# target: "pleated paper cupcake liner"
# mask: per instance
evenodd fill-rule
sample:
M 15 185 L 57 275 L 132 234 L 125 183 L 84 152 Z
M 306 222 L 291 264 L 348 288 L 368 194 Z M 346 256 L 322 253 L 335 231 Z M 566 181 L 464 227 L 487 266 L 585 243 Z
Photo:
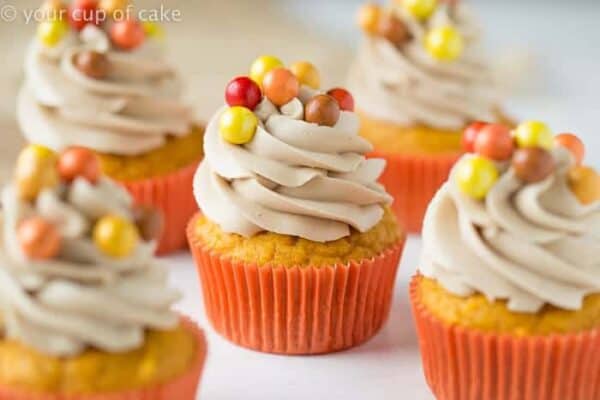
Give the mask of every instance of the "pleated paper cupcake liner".
M 182 324 L 196 337 L 196 354 L 193 363 L 185 373 L 180 376 L 165 383 L 147 388 L 124 391 L 99 394 L 56 394 L 30 393 L 0 386 L 0 400 L 196 400 L 197 391 L 203 371 L 206 355 L 207 346 L 204 334 L 196 324 L 186 317 L 182 317 Z
M 282 354 L 321 354 L 339 351 L 356 346 L 372 338 L 383 326 L 389 315 L 399 261 L 404 245 L 403 241 L 374 258 L 344 265 L 317 267 L 312 266 L 304 267 L 261 266 L 232 260 L 205 247 L 196 237 L 193 229 L 195 218 L 187 229 L 191 250 L 198 267 L 207 315 L 215 330 L 224 337 L 237 345 L 262 352 Z
M 392 207 L 403 227 L 410 233 L 420 233 L 424 217 L 428 206 L 437 191 L 448 178 L 452 167 L 460 157 L 459 153 L 443 155 L 421 155 L 397 154 L 375 151 L 368 156 L 371 157 L 384 158 L 387 162 L 386 168 L 380 180 L 394 200 Z
M 438 400 L 600 400 L 600 329 L 581 333 L 549 336 L 518 336 L 484 333 L 476 330 L 447 324 L 432 315 L 418 299 L 418 278 L 414 278 L 411 284 L 410 293 L 414 316 L 417 327 L 425 375 L 428 384 Z
M 193 193 L 193 179 L 198 163 L 193 164 L 169 175 L 138 181 L 126 182 L 122 183 L 131 194 L 137 204 L 148 205 L 158 208 L 163 214 L 165 222 L 164 232 L 159 242 L 157 253 L 163 255 L 184 249 L 187 245 L 186 232 L 186 227 L 189 220 L 198 210 Z

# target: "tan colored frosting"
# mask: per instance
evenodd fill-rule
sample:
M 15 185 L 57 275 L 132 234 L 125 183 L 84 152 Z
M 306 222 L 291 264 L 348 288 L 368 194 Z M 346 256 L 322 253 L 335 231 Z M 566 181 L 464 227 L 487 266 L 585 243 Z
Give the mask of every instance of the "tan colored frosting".
M 580 204 L 569 188 L 567 174 L 575 162 L 566 149 L 558 148 L 553 152 L 558 166 L 553 175 L 543 181 L 533 184 L 523 184 L 511 169 L 503 168 L 505 172 L 483 202 L 466 197 L 459 191 L 452 177 L 439 192 L 431 204 L 425 219 L 423 235 L 424 247 L 421 268 L 422 274 L 438 280 L 448 291 L 460 296 L 469 296 L 476 292 L 484 294 L 490 301 L 507 300 L 509 309 L 516 312 L 536 313 L 546 304 L 569 310 L 579 310 L 586 295 L 600 292 L 600 202 L 586 206 Z

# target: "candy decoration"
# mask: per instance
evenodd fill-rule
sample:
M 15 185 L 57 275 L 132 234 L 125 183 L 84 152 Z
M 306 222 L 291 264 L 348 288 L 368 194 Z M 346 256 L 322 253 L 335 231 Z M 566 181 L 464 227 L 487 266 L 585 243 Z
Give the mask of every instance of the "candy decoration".
M 100 0 L 99 8 L 105 11 L 108 15 L 113 17 L 117 16 L 122 18 L 126 15 L 124 11 L 126 10 L 129 3 L 129 0 Z M 117 11 L 122 11 L 122 14 L 116 15 Z
M 58 162 L 58 170 L 62 180 L 66 182 L 71 182 L 77 178 L 83 178 L 93 184 L 97 183 L 100 176 L 100 164 L 97 156 L 90 150 L 80 147 L 71 147 L 62 153 Z
M 35 260 L 47 260 L 55 257 L 60 253 L 62 239 L 58 231 L 54 225 L 39 217 L 31 217 L 21 222 L 18 227 L 17 232 L 17 238 L 23 253 L 27 258 Z
M 142 239 L 147 242 L 152 241 L 156 241 L 160 239 L 164 230 L 164 220 L 163 216 L 156 208 L 149 206 L 135 206 L 133 213 L 135 222 Z
M 29 145 L 19 155 L 16 166 L 15 181 L 20 198 L 24 200 L 31 201 L 35 199 L 42 190 L 55 188 L 60 183 L 59 175 L 56 167 L 57 157 L 55 153 L 47 148 L 39 145 Z
M 575 158 L 577 164 L 581 165 L 585 156 L 585 146 L 583 142 L 576 135 L 569 133 L 563 133 L 555 136 L 555 145 L 563 147 L 567 149 L 572 153 Z
M 554 158 L 550 152 L 540 147 L 529 147 L 527 148 L 518 149 L 513 156 L 512 165 L 514 172 L 518 178 L 527 183 L 535 183 L 543 180 L 552 174 L 555 168 L 555 162 Z
M 569 171 L 569 184 L 572 191 L 578 199 L 583 205 L 589 205 L 600 201 L 600 176 L 593 168 L 584 166 L 577 166 Z
M 404 23 L 399 18 L 392 14 L 388 13 L 380 17 L 377 28 L 377 32 L 380 36 L 385 38 L 397 47 L 401 47 L 405 43 L 411 38 L 410 33 Z
M 39 40 L 44 46 L 49 47 L 53 47 L 57 45 L 68 33 L 69 29 L 67 23 L 61 20 L 57 19 L 58 20 L 50 20 L 42 22 L 38 25 L 37 31 L 37 35 Z
M 554 147 L 554 137 L 552 132 L 548 126 L 544 123 L 539 121 L 528 121 L 519 125 L 514 132 L 514 134 L 517 144 L 521 148 L 536 147 L 540 147 L 544 149 L 549 150 Z
M 39 11 L 41 12 L 42 20 L 47 21 L 66 20 L 68 12 L 68 7 L 60 0 L 46 0 L 40 8 Z
M 227 109 L 221 116 L 219 126 L 221 136 L 226 141 L 232 144 L 241 145 L 248 143 L 252 140 L 256 132 L 258 125 L 258 119 L 252 111 L 244 107 L 237 106 Z
M 132 254 L 139 241 L 139 233 L 136 226 L 124 218 L 117 216 L 105 216 L 96 223 L 93 229 L 93 239 L 97 247 L 106 255 L 113 258 L 124 258 Z
M 456 167 L 455 178 L 459 189 L 466 195 L 478 200 L 484 199 L 499 178 L 499 172 L 495 164 L 490 160 L 481 156 L 464 157 Z
M 430 55 L 437 60 L 445 62 L 450 62 L 459 58 L 462 54 L 464 47 L 464 40 L 461 34 L 452 26 L 446 25 L 431 30 L 425 37 L 425 46 Z
M 158 23 L 147 21 L 143 21 L 142 26 L 147 37 L 159 40 L 163 40 L 166 35 L 164 28 Z
M 262 86 L 265 75 L 272 70 L 276 68 L 283 67 L 283 63 L 277 58 L 273 56 L 261 56 L 253 62 L 250 71 L 250 78 L 256 82 L 260 86 Z
M 230 81 L 227 86 L 225 96 L 226 101 L 229 106 L 240 106 L 245 107 L 253 111 L 262 100 L 263 96 L 260 88 L 257 83 L 247 77 L 237 77 Z
M 490 124 L 483 127 L 480 131 L 475 140 L 474 147 L 475 152 L 483 156 L 496 161 L 504 161 L 510 159 L 515 149 L 514 141 L 509 128 L 501 124 Z
M 470 153 L 475 152 L 475 141 L 480 132 L 484 127 L 488 125 L 488 123 L 480 121 L 477 121 L 470 124 L 465 130 L 463 134 L 461 142 L 464 151 Z
M 140 22 L 135 20 L 122 20 L 114 23 L 110 30 L 110 36 L 113 43 L 120 48 L 124 50 L 133 50 L 142 44 L 145 39 L 145 32 Z
M 75 65 L 77 69 L 90 78 L 99 80 L 104 79 L 109 75 L 111 67 L 110 62 L 105 54 L 91 50 L 85 51 L 78 54 L 75 59 Z
M 340 107 L 336 99 L 328 95 L 317 95 L 308 101 L 305 107 L 305 120 L 308 122 L 315 123 L 319 125 L 332 127 L 336 125 L 340 116 Z
M 86 25 L 91 24 L 98 26 L 102 23 L 98 8 L 98 4 L 96 0 L 76 0 L 70 5 L 68 13 L 70 25 L 77 31 L 81 31 Z
M 279 67 L 272 70 L 265 75 L 263 81 L 263 88 L 265 96 L 275 105 L 280 107 L 286 104 L 299 95 L 300 84 L 298 79 L 290 70 Z
M 338 103 L 341 110 L 346 111 L 350 111 L 350 112 L 354 111 L 355 105 L 354 99 L 351 93 L 345 89 L 341 88 L 335 88 L 328 91 L 327 94 L 335 99 Z
M 370 35 L 375 35 L 378 31 L 379 20 L 381 13 L 381 9 L 378 5 L 374 4 L 364 4 L 359 10 L 357 16 L 357 20 L 358 24 L 364 32 Z
M 292 73 L 296 76 L 299 81 L 301 85 L 305 85 L 310 87 L 316 90 L 320 88 L 320 75 L 316 67 L 312 63 L 304 61 L 300 61 L 295 63 L 291 65 L 290 69 Z
M 437 7 L 437 0 L 397 0 L 400 1 L 407 11 L 417 19 L 424 20 L 428 18 L 433 14 Z

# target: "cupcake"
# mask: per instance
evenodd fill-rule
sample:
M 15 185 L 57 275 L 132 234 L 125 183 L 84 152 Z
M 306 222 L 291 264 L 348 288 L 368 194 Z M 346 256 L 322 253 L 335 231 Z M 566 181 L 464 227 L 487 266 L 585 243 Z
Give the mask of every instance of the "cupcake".
M 188 220 L 197 210 L 191 189 L 193 174 L 202 156 L 203 129 L 194 122 L 192 109 L 181 101 L 182 83 L 176 70 L 166 61 L 161 27 L 153 23 L 124 19 L 124 15 L 133 15 L 133 9 L 122 1 L 75 0 L 68 8 L 58 0 L 45 3 L 46 19 L 38 27 L 38 34 L 28 50 L 25 67 L 26 81 L 19 95 L 17 112 L 20 126 L 28 141 L 59 151 L 72 146 L 89 148 L 99 156 L 103 172 L 126 187 L 138 203 L 158 207 L 163 213 L 167 222 L 157 249 L 162 254 L 186 247 L 185 229 Z
M 393 208 L 400 220 L 411 233 L 420 233 L 426 208 L 435 193 L 447 178 L 451 168 L 462 153 L 461 134 L 465 127 L 474 121 L 507 122 L 499 107 L 501 99 L 492 72 L 479 51 L 480 30 L 463 2 L 426 0 L 398 0 L 386 8 L 372 4 L 364 5 L 359 14 L 359 23 L 366 37 L 351 68 L 348 84 L 356 99 L 357 111 L 361 118 L 361 135 L 371 141 L 375 147 L 374 156 L 384 158 L 389 162 L 381 180 L 395 199 Z
M 475 138 L 475 152 L 464 155 L 452 170 L 450 179 L 440 190 L 429 207 L 423 229 L 423 254 L 419 274 L 412 281 L 410 292 L 427 382 L 438 399 L 544 400 L 549 399 L 600 400 L 600 220 L 600 176 L 591 168 L 581 165 L 584 149 L 582 142 L 571 134 L 562 134 L 554 138 L 548 127 L 541 122 L 531 121 L 520 125 L 512 132 L 502 125 L 492 125 L 481 131 Z
M 405 239 L 389 206 L 392 200 L 377 180 L 385 166 L 385 160 L 364 158 L 373 147 L 358 135 L 359 121 L 355 113 L 342 109 L 353 101 L 351 95 L 339 87 L 329 95 L 319 91 L 319 74 L 311 63 L 295 63 L 287 70 L 276 57 L 264 56 L 253 62 L 250 77 L 237 77 L 226 88 L 227 105 L 218 111 L 206 126 L 205 157 L 195 176 L 194 191 L 201 213 L 191 220 L 188 230 L 189 242 L 198 267 L 208 318 L 217 332 L 235 344 L 258 351 L 283 354 L 317 354 L 343 350 L 365 342 L 379 331 L 388 317 L 398 264 Z
M 1 191 L 3 208 L 0 217 L 0 357 L 0 398 L 15 400 L 129 400 L 166 399 L 195 400 L 206 351 L 205 339 L 201 331 L 191 320 L 174 312 L 171 306 L 181 297 L 179 292 L 167 286 L 166 268 L 153 256 L 160 231 L 160 213 L 147 208 L 134 207 L 128 191 L 100 174 L 99 160 L 91 151 L 83 148 L 70 148 L 59 155 L 40 145 L 30 145 L 19 155 L 14 182 Z

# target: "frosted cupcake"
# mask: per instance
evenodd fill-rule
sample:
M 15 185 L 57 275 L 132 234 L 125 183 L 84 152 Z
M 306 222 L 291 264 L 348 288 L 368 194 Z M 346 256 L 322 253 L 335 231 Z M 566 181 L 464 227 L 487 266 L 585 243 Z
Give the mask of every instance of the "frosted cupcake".
M 359 122 L 355 112 L 341 110 L 340 104 L 347 105 L 352 98 L 346 90 L 336 89 L 336 97 L 324 94 L 318 88 L 318 72 L 310 63 L 296 63 L 288 71 L 277 58 L 266 56 L 258 59 L 252 66 L 250 77 L 239 77 L 230 82 L 225 93 L 228 105 L 219 110 L 208 124 L 205 145 L 205 157 L 196 174 L 194 191 L 202 212 L 189 224 L 188 236 L 199 270 L 208 318 L 219 333 L 236 344 L 260 351 L 285 354 L 312 354 L 338 351 L 363 343 L 380 330 L 389 315 L 395 278 L 404 238 L 389 207 L 392 199 L 377 181 L 386 163 L 378 159 L 367 160 L 364 155 L 372 149 L 368 141 L 358 135 Z
M 473 121 L 502 122 L 506 119 L 499 111 L 500 97 L 492 73 L 479 48 L 480 30 L 463 2 L 438 2 L 434 0 L 396 0 L 385 8 L 370 4 L 360 9 L 359 22 L 366 36 L 350 72 L 349 86 L 355 97 L 358 112 L 361 118 L 361 135 L 371 141 L 375 148 L 374 156 L 387 159 L 388 165 L 381 181 L 395 198 L 394 210 L 410 232 L 420 232 L 426 207 L 437 190 L 447 178 L 451 167 L 461 154 L 461 132 Z
M 49 19 L 38 26 L 38 38 L 29 47 L 25 66 L 26 82 L 19 95 L 18 117 L 21 128 L 28 141 L 59 151 L 70 146 L 79 146 L 94 150 L 99 156 L 104 173 L 125 185 L 138 203 L 156 206 L 164 213 L 167 224 L 158 248 L 161 253 L 177 250 L 185 246 L 185 227 L 189 218 L 197 211 L 190 188 L 194 171 L 202 155 L 202 129 L 194 123 L 191 108 L 181 101 L 182 83 L 176 70 L 166 62 L 161 28 L 154 24 L 122 19 L 124 14 L 116 11 L 127 6 L 127 2 L 76 0 L 68 8 L 59 1 L 51 1 L 45 4 Z
M 419 275 L 413 279 L 410 293 L 419 335 L 425 373 L 428 382 L 437 399 L 556 399 L 587 400 L 600 398 L 600 286 L 600 176 L 590 168 L 581 165 L 584 150 L 582 142 L 571 134 L 563 134 L 554 139 L 548 128 L 540 122 L 528 122 L 517 127 L 512 136 L 508 128 L 496 125 L 483 130 L 475 139 L 475 153 L 466 154 L 453 169 L 450 179 L 440 190 L 429 207 L 423 230 L 424 251 Z

